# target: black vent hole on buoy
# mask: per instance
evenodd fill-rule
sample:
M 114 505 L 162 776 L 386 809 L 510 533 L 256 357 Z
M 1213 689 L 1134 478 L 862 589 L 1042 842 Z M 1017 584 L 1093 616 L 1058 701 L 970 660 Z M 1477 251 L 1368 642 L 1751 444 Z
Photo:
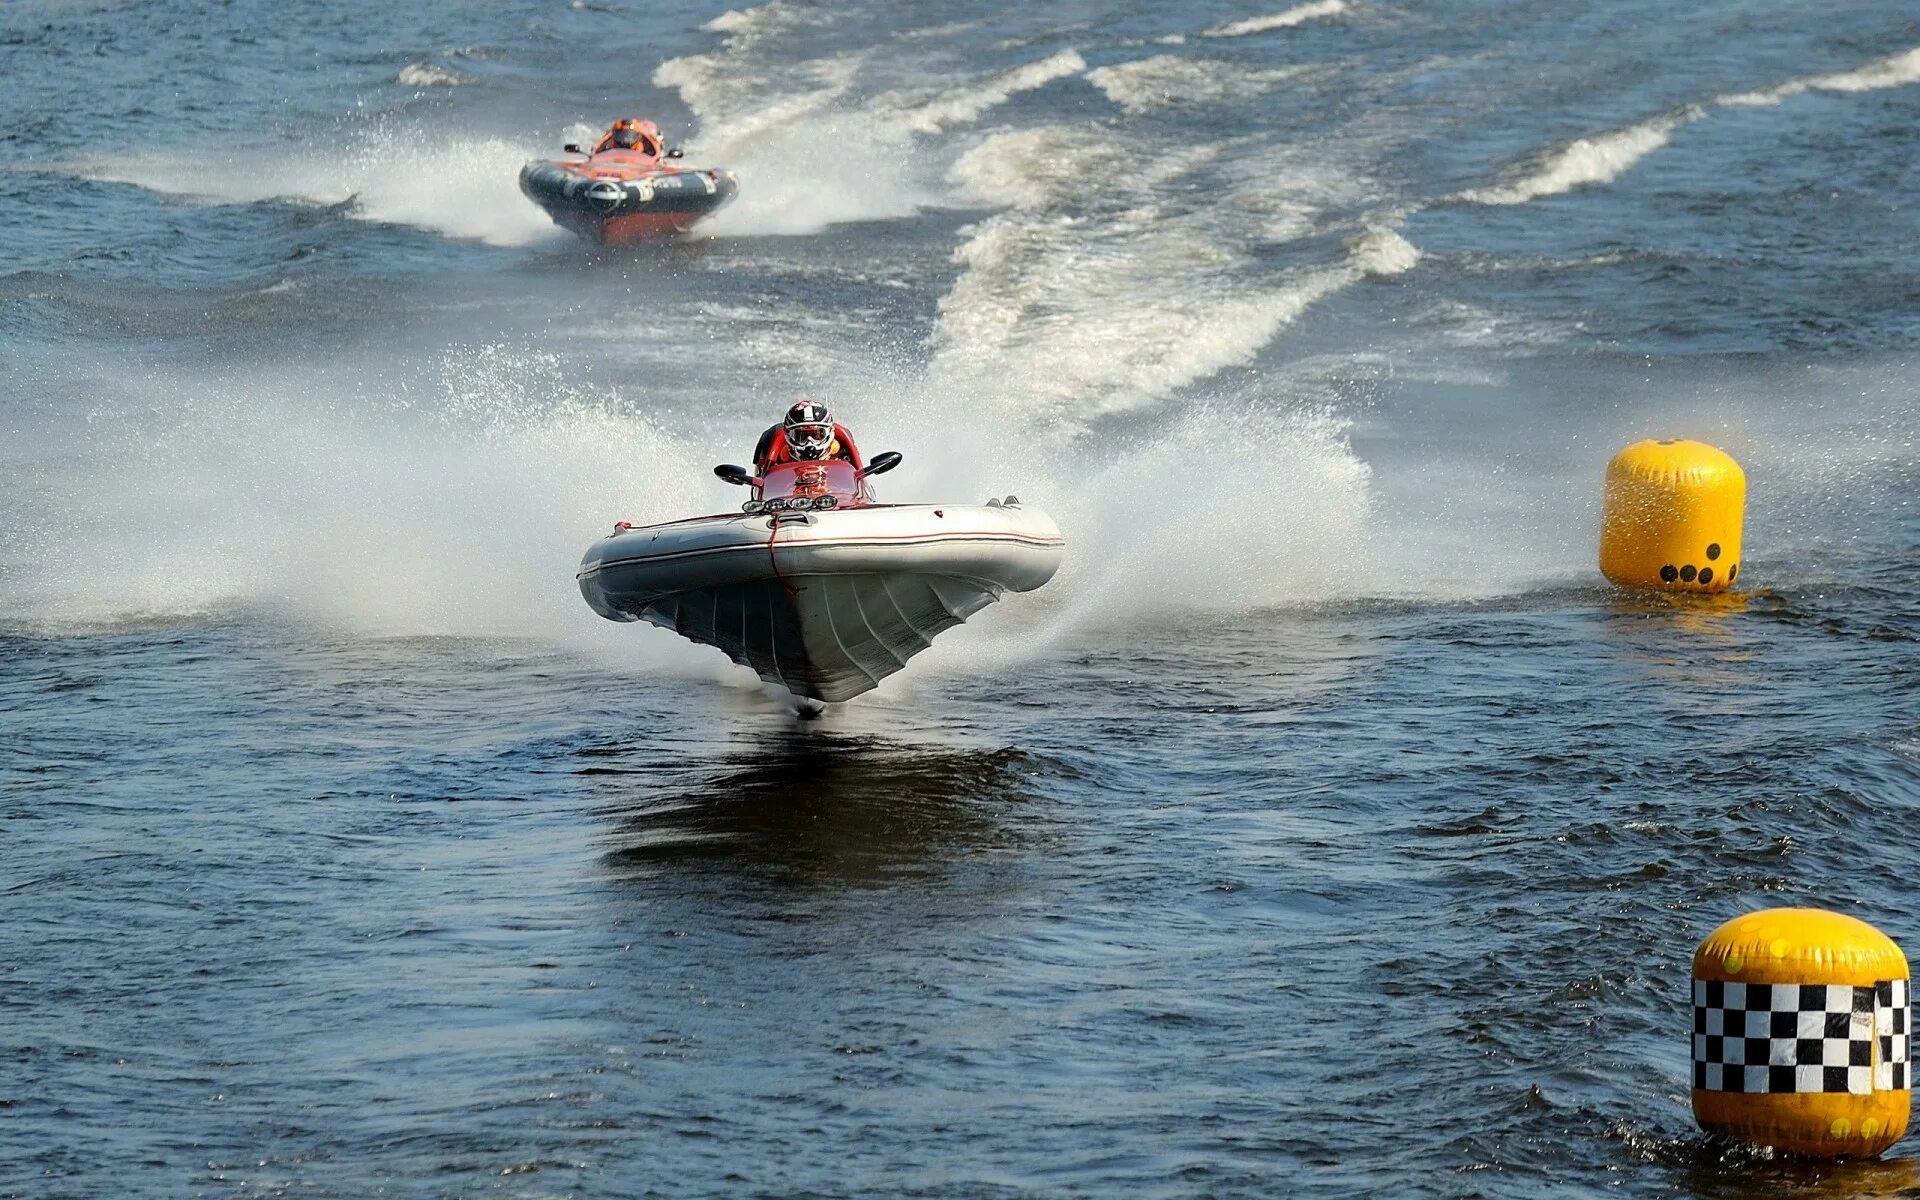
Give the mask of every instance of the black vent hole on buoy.
M 1713 578 L 1714 572 L 1712 567 L 1705 567 L 1700 570 L 1698 574 L 1698 582 L 1703 585 L 1711 583 Z
M 1677 568 L 1671 564 L 1662 565 L 1659 574 L 1662 581 L 1670 583 L 1675 581 L 1678 577 L 1679 573 Z
M 1737 577 L 1739 569 L 1738 564 L 1731 564 L 1728 570 L 1728 579 L 1729 583 L 1733 582 Z
M 1711 543 L 1706 548 L 1705 555 L 1708 560 L 1713 561 L 1718 559 L 1722 550 L 1718 543 Z
M 1693 582 L 1697 576 L 1696 568 L 1690 564 L 1686 564 L 1680 570 L 1680 577 L 1683 582 Z

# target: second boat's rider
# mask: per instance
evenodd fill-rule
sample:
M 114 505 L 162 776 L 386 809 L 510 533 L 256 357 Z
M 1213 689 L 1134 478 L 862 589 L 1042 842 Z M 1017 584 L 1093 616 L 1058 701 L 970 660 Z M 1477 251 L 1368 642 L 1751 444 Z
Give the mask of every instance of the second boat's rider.
M 657 158 L 662 154 L 663 143 L 658 127 L 654 122 L 630 118 L 622 118 L 614 122 L 593 149 L 593 153 L 598 154 L 610 150 L 626 150 Z

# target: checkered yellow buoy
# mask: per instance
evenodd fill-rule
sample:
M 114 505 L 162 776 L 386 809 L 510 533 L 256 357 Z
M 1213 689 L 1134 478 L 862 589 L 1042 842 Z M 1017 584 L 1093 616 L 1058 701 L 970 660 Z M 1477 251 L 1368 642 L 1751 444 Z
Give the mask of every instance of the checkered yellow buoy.
M 1899 947 L 1871 925 L 1850 916 L 1809 908 L 1779 908 L 1751 913 L 1724 923 L 1701 944 L 1693 957 L 1693 1110 L 1701 1128 L 1749 1143 L 1816 1157 L 1865 1157 L 1880 1154 L 1904 1134 L 1910 1114 L 1908 965 Z
M 1601 573 L 1618 586 L 1689 592 L 1723 592 L 1739 578 L 1746 484 L 1744 473 L 1734 459 L 1712 446 L 1689 440 L 1646 440 L 1624 448 L 1610 461 L 1606 474 L 1600 550 Z

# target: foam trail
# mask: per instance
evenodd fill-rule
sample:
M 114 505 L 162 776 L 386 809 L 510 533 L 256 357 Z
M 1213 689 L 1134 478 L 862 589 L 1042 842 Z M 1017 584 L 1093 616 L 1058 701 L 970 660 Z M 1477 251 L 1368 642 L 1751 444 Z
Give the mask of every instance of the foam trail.
M 1054 80 L 1079 74 L 1087 68 L 1079 52 L 1069 49 L 1000 74 L 977 86 L 964 87 L 905 110 L 898 119 L 901 125 L 911 132 L 923 134 L 937 133 L 953 125 L 970 122 L 1016 95 L 1043 87 Z
M 1560 194 L 1582 185 L 1609 182 L 1628 170 L 1647 155 L 1667 145 L 1676 129 L 1706 117 L 1707 109 L 1691 105 L 1680 112 L 1589 138 L 1578 139 L 1543 159 L 1532 171 L 1506 184 L 1461 193 L 1460 199 L 1491 205 L 1521 204 L 1543 196 Z M 1920 46 L 1851 71 L 1807 77 L 1757 91 L 1720 95 L 1707 103 L 1724 107 L 1757 107 L 1777 105 L 1785 99 L 1812 91 L 1855 93 L 1920 84 Z
M 496 138 L 463 139 L 453 143 L 406 127 L 382 126 L 335 144 L 291 147 L 277 153 L 262 151 L 203 156 L 158 154 L 115 155 L 81 163 L 80 171 L 89 177 L 127 183 L 159 192 L 224 204 L 285 200 L 327 205 L 348 204 L 348 213 L 358 219 L 404 224 L 496 245 L 516 246 L 555 236 L 550 219 L 518 192 L 517 171 L 533 154 L 527 145 Z
M 1013 97 L 1085 71 L 1085 60 L 1071 49 L 988 76 L 858 99 L 860 78 L 873 56 L 868 50 L 794 63 L 763 43 L 819 14 L 786 8 L 776 0 L 771 5 L 727 14 L 707 26 L 728 36 L 720 48 L 663 62 L 652 75 L 655 85 L 675 89 L 700 120 L 703 133 L 691 150 L 701 159 L 735 169 L 742 179 L 741 197 L 702 227 L 719 235 L 809 235 L 836 224 L 903 218 L 946 199 L 924 170 L 920 140 L 974 120 Z
M 703 232 L 719 235 L 806 235 L 841 223 L 904 218 L 937 201 L 939 196 L 920 179 L 905 136 L 893 124 L 866 111 L 841 109 L 837 102 L 851 90 L 854 62 L 837 63 L 818 89 L 767 100 L 756 112 L 734 121 L 724 115 L 737 100 L 719 104 L 695 100 L 710 86 L 699 63 L 684 59 L 664 64 L 654 77 L 657 85 L 677 87 L 702 119 L 703 133 L 689 148 L 689 156 L 734 170 L 743 182 L 739 198 L 702 225 Z
M 419 89 L 435 87 L 456 87 L 468 82 L 467 77 L 451 69 L 429 62 L 423 61 L 409 64 L 398 73 L 395 82 L 403 86 Z
M 797 62 L 781 50 L 782 35 L 830 17 L 820 10 L 795 8 L 779 0 L 723 14 L 703 27 L 726 36 L 715 49 L 663 61 L 651 75 L 654 86 L 675 90 L 698 120 L 701 132 L 688 146 L 690 157 L 737 171 L 743 185 L 738 199 L 703 224 L 703 231 L 719 235 L 794 235 L 815 233 L 834 224 L 908 216 L 933 199 L 911 172 L 891 128 L 857 107 L 851 98 L 868 53 L 859 51 Z
M 1043 126 L 1032 129 L 994 134 L 961 156 L 948 173 L 952 182 L 965 196 L 987 204 L 1037 210 L 1071 199 L 1100 181 L 1152 187 L 1169 181 L 1204 161 L 1188 149 L 1141 161 L 1114 138 L 1095 130 L 1062 126 Z
M 732 34 L 749 37 L 773 31 L 795 22 L 797 15 L 793 8 L 781 0 L 769 0 L 767 4 L 739 10 L 727 10 L 701 27 L 708 31 Z
M 1849 93 L 1875 90 L 1908 85 L 1920 81 L 1920 46 L 1860 69 L 1817 77 L 1809 82 L 1809 86 L 1816 89 Z
M 1681 112 L 1592 137 L 1575 140 L 1540 160 L 1532 170 L 1505 184 L 1461 193 L 1460 199 L 1487 205 L 1516 205 L 1544 196 L 1560 194 L 1580 186 L 1611 181 L 1633 167 L 1646 156 L 1667 145 L 1676 129 L 1703 117 L 1702 109 L 1693 106 Z
M 1349 244 L 1352 254 L 1348 267 L 1364 277 L 1387 278 L 1407 272 L 1418 264 L 1421 252 L 1394 229 L 1384 226 L 1371 226 Z
M 741 81 L 741 68 L 726 48 L 708 53 L 666 60 L 657 67 L 650 79 L 655 86 L 674 89 L 702 121 L 707 139 L 699 144 L 707 149 L 750 147 L 760 139 L 804 123 L 816 137 L 825 117 L 853 88 L 863 57 L 852 53 L 788 67 L 780 86 L 786 89 L 772 95 Z
M 1186 58 L 1176 55 L 1160 55 L 1151 58 L 1102 67 L 1086 73 L 1086 78 L 1113 102 L 1132 114 L 1187 103 L 1218 103 L 1253 98 L 1309 70 L 1303 67 L 1255 70 L 1224 61 Z
M 1146 407 L 1195 382 L 1246 362 L 1315 304 L 1364 278 L 1389 276 L 1412 269 L 1419 252 L 1392 230 L 1373 230 L 1355 240 L 1347 259 L 1334 266 L 1304 272 L 1279 285 L 1185 290 L 1176 297 L 1164 282 L 1167 269 L 1192 269 L 1193 243 L 1169 237 L 1128 257 L 1126 269 L 1089 274 L 1071 269 L 1014 279 L 1014 305 L 982 303 L 979 293 L 997 288 L 1008 272 L 993 269 L 1000 235 L 1019 241 L 1021 231 L 1001 226 L 977 236 L 962 252 L 970 274 L 943 302 L 933 370 L 946 386 L 988 403 L 1010 407 L 1056 436 L 1069 435 L 1094 417 Z M 1068 322 L 1032 319 L 1033 299 L 1022 303 L 1019 293 L 1037 282 L 1053 291 L 1078 293 L 1084 317 Z M 1138 305 L 1142 278 L 1160 277 L 1163 289 L 1155 306 Z
M 1296 26 L 1310 20 L 1334 16 L 1346 11 L 1348 7 L 1346 0 L 1313 0 L 1281 12 L 1230 23 L 1204 31 L 1204 36 L 1219 38 L 1238 37 Z
M 1220 203 L 1186 211 L 1167 201 L 1178 180 L 1217 158 L 1220 147 L 1199 146 L 1142 160 L 1120 134 L 1097 128 L 1053 126 L 994 135 L 956 162 L 952 179 L 965 193 L 1008 209 L 971 226 L 954 257 L 964 270 L 939 305 L 930 374 L 939 389 L 1023 416 L 1044 437 L 1068 437 L 1099 416 L 1146 407 L 1195 382 L 1248 360 L 1314 304 L 1367 276 L 1395 274 L 1413 267 L 1418 253 L 1392 230 L 1359 231 L 1342 261 L 1295 272 L 1277 283 L 1254 266 L 1249 247 L 1275 222 L 1267 218 L 1277 202 L 1293 211 L 1305 207 L 1305 197 L 1288 193 L 1287 172 L 1251 172 L 1243 195 L 1222 191 Z M 1317 193 L 1329 186 L 1323 174 L 1305 172 L 1297 182 Z
M 1758 91 L 1720 96 L 1716 103 L 1731 107 L 1755 107 L 1776 105 L 1786 98 L 1817 90 L 1845 93 L 1854 93 L 1906 86 L 1920 81 L 1920 47 L 1916 47 L 1852 71 L 1807 77 Z

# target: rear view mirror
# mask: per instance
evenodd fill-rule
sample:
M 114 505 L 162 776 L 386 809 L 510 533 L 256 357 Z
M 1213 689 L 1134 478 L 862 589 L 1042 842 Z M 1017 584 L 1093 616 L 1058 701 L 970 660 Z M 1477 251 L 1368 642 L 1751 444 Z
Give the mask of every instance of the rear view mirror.
M 714 469 L 714 474 L 719 478 L 729 483 L 737 485 L 757 485 L 760 481 L 749 473 L 746 468 L 732 464 L 719 464 Z
M 684 150 L 678 146 L 665 150 L 665 157 L 671 159 L 678 159 L 684 157 Z
M 578 154 L 586 154 L 587 152 L 580 147 L 577 143 L 568 143 L 563 146 L 563 152 Z
M 902 454 L 898 452 L 884 452 L 875 456 L 861 473 L 863 477 L 871 476 L 887 472 L 899 464 L 902 460 Z

